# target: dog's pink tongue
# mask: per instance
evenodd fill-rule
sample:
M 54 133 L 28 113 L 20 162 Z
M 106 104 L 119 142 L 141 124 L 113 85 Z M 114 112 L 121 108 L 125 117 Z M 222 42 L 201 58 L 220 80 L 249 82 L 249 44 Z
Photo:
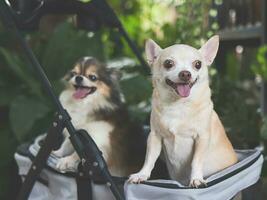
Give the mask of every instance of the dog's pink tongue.
M 181 97 L 188 97 L 190 93 L 191 88 L 190 88 L 189 84 L 178 84 L 176 90 L 179 94 Z
M 81 99 L 87 96 L 88 92 L 89 92 L 88 88 L 77 88 L 74 93 L 73 96 L 75 99 Z

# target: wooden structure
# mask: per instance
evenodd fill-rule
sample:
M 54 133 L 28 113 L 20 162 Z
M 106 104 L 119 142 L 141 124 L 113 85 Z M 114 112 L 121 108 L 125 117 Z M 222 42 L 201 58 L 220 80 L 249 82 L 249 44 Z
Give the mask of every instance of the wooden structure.
M 212 19 L 217 21 L 219 25 L 219 29 L 218 33 L 220 37 L 221 43 L 219 53 L 217 57 L 216 64 L 218 67 L 219 72 L 223 72 L 223 67 L 226 63 L 226 52 L 231 49 L 232 49 L 237 45 L 241 45 L 245 47 L 257 47 L 267 44 L 267 0 L 213 0 L 212 8 L 216 9 L 217 13 L 216 17 Z M 267 82 L 263 80 L 261 88 L 261 108 L 262 114 L 267 115 Z

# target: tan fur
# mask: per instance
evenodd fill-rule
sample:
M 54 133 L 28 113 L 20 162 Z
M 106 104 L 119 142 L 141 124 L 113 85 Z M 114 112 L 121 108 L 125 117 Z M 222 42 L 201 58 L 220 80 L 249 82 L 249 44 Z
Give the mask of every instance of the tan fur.
M 110 89 L 106 84 L 102 82 L 98 82 L 97 85 L 100 89 L 100 91 L 104 96 L 109 97 L 110 95 Z
M 81 74 L 82 73 L 81 66 L 80 64 L 76 64 L 73 69 L 72 71 L 78 73 L 76 74 Z
M 92 75 L 97 75 L 97 66 L 95 65 L 88 65 L 87 67 L 86 65 L 85 74 L 87 76 L 91 74 Z

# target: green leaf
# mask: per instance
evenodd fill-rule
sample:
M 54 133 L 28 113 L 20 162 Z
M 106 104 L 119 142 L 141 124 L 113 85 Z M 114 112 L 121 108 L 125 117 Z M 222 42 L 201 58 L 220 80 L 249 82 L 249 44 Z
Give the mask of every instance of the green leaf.
M 263 121 L 263 124 L 261 128 L 261 137 L 266 140 L 267 140 L 267 117 L 265 117 Z
M 18 56 L 17 57 L 15 53 L 12 53 L 1 47 L 0 48 L 0 53 L 4 58 L 8 67 L 12 70 L 14 74 L 28 86 L 34 93 L 40 97 L 42 97 L 41 91 L 39 85 L 33 77 L 33 76 L 29 71 L 27 67 Z
M 0 143 L 0 161 L 1 159 L 0 166 L 0 193 L 0 199 L 7 199 L 6 195 L 9 190 L 10 186 L 11 188 L 11 182 L 14 180 L 11 180 L 10 175 L 11 170 L 8 169 L 11 169 L 9 168 L 14 166 L 14 153 L 16 149 L 17 145 L 17 142 L 14 137 L 11 130 L 4 125 L 4 126 L 5 127 L 1 126 Z
M 1 176 L 0 183 L 0 189 L 1 187 L 0 194 L 0 199 L 7 199 L 7 196 L 9 190 L 10 192 L 10 188 L 11 184 L 10 184 L 12 181 L 10 177 L 10 173 L 9 175 L 7 168 L 8 170 L 8 167 L 9 167 L 10 170 L 10 166 L 7 166 L 7 167 L 0 168 L 1 172 L 0 170 L 0 178 Z
M 151 97 L 152 89 L 151 83 L 144 76 L 140 75 L 138 75 L 125 80 L 122 80 L 121 83 L 121 87 L 125 96 L 127 104 L 136 104 L 140 102 L 145 101 Z
M 66 72 L 72 68 L 77 60 L 81 57 L 86 56 L 94 56 L 101 59 L 104 57 L 103 48 L 101 44 L 101 34 L 94 33 L 89 37 L 90 34 L 84 31 L 74 29 L 72 25 L 68 23 L 63 23 L 57 28 L 49 39 L 44 51 L 41 61 L 44 68 L 48 76 L 52 81 L 62 78 Z
M 36 121 L 44 117 L 49 113 L 50 109 L 48 106 L 37 100 L 32 98 L 23 96 L 19 96 L 11 103 L 9 116 L 12 130 L 13 130 L 19 141 L 22 141 L 29 133 L 33 126 Z
M 11 130 L 10 130 L 6 128 L 5 129 L 1 131 L 0 138 L 0 157 L 2 161 L 6 161 L 4 162 L 0 162 L 0 168 L 4 167 L 13 159 L 13 155 L 16 149 L 16 141 L 14 137 L 12 137 Z
M 266 56 L 267 50 L 267 46 L 266 45 L 259 48 L 256 56 L 257 60 L 257 63 L 251 66 L 252 71 L 256 74 L 261 76 L 264 80 L 267 80 L 267 65 Z
M 13 88 L 4 87 L 0 87 L 0 106 L 4 106 L 10 104 L 10 103 L 14 98 L 17 94 L 15 93 L 18 92 L 17 88 L 13 87 Z

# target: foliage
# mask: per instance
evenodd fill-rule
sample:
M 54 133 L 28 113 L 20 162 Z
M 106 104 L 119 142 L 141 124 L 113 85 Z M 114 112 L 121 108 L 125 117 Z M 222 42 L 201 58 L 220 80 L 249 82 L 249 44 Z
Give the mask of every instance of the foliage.
M 257 56 L 257 63 L 253 65 L 252 64 L 252 69 L 256 75 L 259 75 L 262 79 L 267 80 L 267 58 L 266 60 L 267 52 L 267 46 L 265 46 L 267 45 L 263 46 L 258 49 Z
M 260 99 L 259 87 L 255 81 L 254 73 L 251 69 L 251 66 L 254 62 L 256 55 L 255 49 L 244 49 L 243 55 L 232 51 L 229 51 L 226 57 L 226 64 L 224 73 L 216 74 L 212 77 L 212 85 L 213 97 L 215 108 L 221 118 L 223 123 L 230 138 L 236 148 L 253 148 L 259 144 L 260 138 L 260 126 L 261 116 L 259 111 L 260 103 L 259 99 Z
M 263 122 L 262 125 L 260 133 L 261 132 L 262 139 L 263 137 L 266 141 L 267 139 L 267 117 L 263 118 Z
M 209 10 L 211 1 L 207 0 L 200 1 L 196 0 L 187 1 L 181 0 L 176 1 L 170 0 L 161 1 L 159 0 L 151 0 L 147 1 L 139 0 L 135 1 L 127 0 L 125 1 L 116 1 L 112 4 L 127 30 L 130 35 L 139 46 L 144 46 L 144 41 L 148 38 L 152 38 L 163 47 L 169 46 L 175 43 L 186 43 L 198 47 L 209 37 L 213 34 L 216 29 L 216 26 L 212 26 L 213 28 L 208 27 Z M 117 43 L 113 45 L 111 56 L 119 52 L 121 48 L 120 42 L 125 43 L 119 39 L 113 32 L 108 36 L 112 36 Z M 127 55 L 132 56 L 131 49 L 127 48 L 123 50 L 123 55 Z
M 213 77 L 212 85 L 213 97 L 215 109 L 218 113 L 233 144 L 237 148 L 253 148 L 259 144 L 260 136 L 260 128 L 259 123 L 261 119 L 260 113 L 257 112 L 259 106 L 257 89 L 255 84 L 251 81 L 247 80 L 243 81 L 233 81 L 227 77 L 221 78 L 220 79 L 218 75 Z

